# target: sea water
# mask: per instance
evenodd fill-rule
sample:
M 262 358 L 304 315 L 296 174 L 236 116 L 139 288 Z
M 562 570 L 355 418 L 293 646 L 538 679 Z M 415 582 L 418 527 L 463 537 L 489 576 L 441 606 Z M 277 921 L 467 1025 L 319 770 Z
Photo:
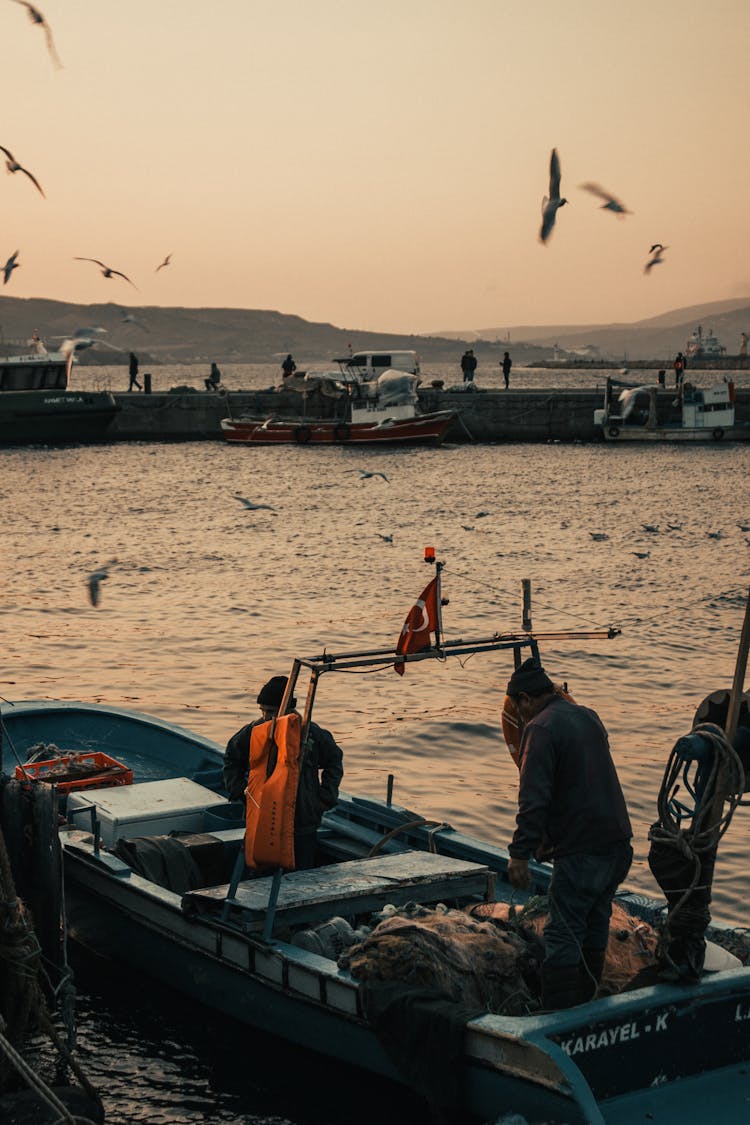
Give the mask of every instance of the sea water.
M 749 445 L 635 447 L 571 444 L 445 446 L 439 449 L 245 448 L 206 442 L 0 449 L 3 522 L 0 694 L 10 700 L 60 698 L 132 707 L 184 725 L 221 743 L 258 712 L 254 697 L 267 677 L 289 671 L 294 656 L 393 647 L 409 608 L 435 571 L 422 560 L 428 544 L 442 562 L 443 624 L 446 639 L 482 637 L 521 628 L 521 581 L 531 581 L 533 626 L 536 632 L 620 627 L 616 639 L 542 641 L 543 664 L 580 702 L 596 709 L 606 726 L 634 825 L 635 860 L 628 885 L 658 898 L 646 861 L 647 835 L 667 757 L 706 693 L 731 686 L 750 575 Z M 495 652 L 409 665 L 401 678 L 391 668 L 326 674 L 317 691 L 316 720 L 332 731 L 345 752 L 345 790 L 382 797 L 393 773 L 395 801 L 427 817 L 506 845 L 513 830 L 518 775 L 500 735 L 500 712 L 513 655 Z M 305 1079 L 292 1084 L 277 1051 L 247 1031 L 159 992 L 133 1004 L 136 983 L 106 965 L 81 976 L 80 1037 L 86 1070 L 105 1095 L 108 1122 L 289 1122 L 295 1125 L 342 1120 L 335 1066 L 284 1052 Z M 716 916 L 743 925 L 750 888 L 750 846 L 746 810 L 740 808 L 720 848 L 714 887 Z M 591 373 L 518 372 L 511 377 L 519 385 L 592 385 Z M 203 385 L 201 368 L 154 369 L 166 385 Z M 238 368 L 236 386 L 274 385 L 274 368 Z M 87 576 L 103 565 L 110 567 L 96 608 L 88 601 Z M 387 1111 L 391 1117 L 414 1120 L 407 1098 Z M 87 370 L 91 380 L 125 380 L 122 372 Z M 269 507 L 247 511 L 234 493 Z M 434 373 L 450 380 L 451 367 Z

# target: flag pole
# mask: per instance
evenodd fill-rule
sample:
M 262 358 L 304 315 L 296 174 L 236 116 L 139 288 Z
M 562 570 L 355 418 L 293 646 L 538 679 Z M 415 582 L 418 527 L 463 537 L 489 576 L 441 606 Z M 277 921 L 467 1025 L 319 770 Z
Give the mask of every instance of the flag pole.
M 436 589 L 436 603 L 437 611 L 436 615 L 435 642 L 435 648 L 441 648 L 442 624 L 442 605 L 441 582 L 441 573 L 445 563 L 436 560 L 436 578 L 437 582 Z

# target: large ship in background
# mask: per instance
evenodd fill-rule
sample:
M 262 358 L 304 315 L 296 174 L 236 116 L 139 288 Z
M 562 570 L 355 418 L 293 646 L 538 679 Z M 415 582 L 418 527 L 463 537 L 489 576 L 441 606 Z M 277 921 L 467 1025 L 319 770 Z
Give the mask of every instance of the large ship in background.
M 702 326 L 698 326 L 692 334 L 686 344 L 686 355 L 687 359 L 708 360 L 722 358 L 726 353 L 726 349 L 710 329 L 704 335 Z

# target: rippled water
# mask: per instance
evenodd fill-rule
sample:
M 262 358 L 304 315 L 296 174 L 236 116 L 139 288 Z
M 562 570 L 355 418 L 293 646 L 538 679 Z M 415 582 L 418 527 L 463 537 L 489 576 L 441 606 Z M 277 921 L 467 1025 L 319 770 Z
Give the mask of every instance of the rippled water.
M 667 754 L 707 692 L 731 685 L 750 572 L 750 537 L 737 523 L 750 524 L 747 445 L 655 449 L 551 444 L 399 450 L 276 448 L 246 449 L 211 443 L 131 444 L 104 447 L 0 449 L 3 536 L 0 641 L 5 658 L 0 693 L 10 699 L 55 697 L 127 705 L 181 723 L 222 742 L 256 712 L 255 695 L 268 676 L 288 670 L 295 655 L 393 646 L 412 601 L 431 575 L 421 556 L 429 543 L 443 561 L 444 629 L 449 640 L 521 628 L 521 579 L 531 579 L 535 630 L 579 629 L 618 624 L 623 635 L 612 641 L 562 641 L 541 645 L 545 665 L 580 701 L 597 709 L 607 727 L 634 823 L 636 859 L 629 882 L 646 893 L 656 894 L 646 863 L 647 833 Z M 345 748 L 345 789 L 384 796 L 388 772 L 396 774 L 395 801 L 504 845 L 512 834 L 517 775 L 499 735 L 499 713 L 513 657 L 496 653 L 408 667 L 402 679 L 391 670 L 323 677 L 315 714 Z M 156 1006 L 143 1016 L 105 972 L 83 997 L 82 1033 L 102 1042 L 117 1059 L 107 1103 L 110 1122 L 324 1121 L 320 1106 L 251 1081 L 224 1092 L 220 1035 L 239 1074 L 249 1073 L 237 1031 L 212 1028 L 212 1041 Z M 739 922 L 750 890 L 750 851 L 745 810 L 739 811 L 721 847 L 715 885 L 716 913 Z M 97 610 L 87 600 L 86 577 L 93 569 L 115 558 Z M 198 384 L 202 371 L 171 368 L 170 380 Z M 246 511 L 232 495 L 236 491 L 275 510 Z M 383 471 L 389 479 L 360 479 L 358 468 Z M 560 372 L 543 374 L 561 386 Z

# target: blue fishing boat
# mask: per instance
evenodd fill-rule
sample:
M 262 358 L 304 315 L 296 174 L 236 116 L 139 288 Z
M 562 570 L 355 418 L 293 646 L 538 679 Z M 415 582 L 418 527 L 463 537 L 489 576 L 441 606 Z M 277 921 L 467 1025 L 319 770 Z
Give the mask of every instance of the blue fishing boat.
M 345 1064 L 428 1091 L 394 1049 L 378 1018 L 377 988 L 357 970 L 357 951 L 384 920 L 400 914 L 411 920 L 457 914 L 472 919 L 486 941 L 493 924 L 476 920 L 544 894 L 552 868 L 532 861 L 530 892 L 514 891 L 508 880 L 508 852 L 393 804 L 390 791 L 382 798 L 344 794 L 322 820 L 315 869 L 246 871 L 244 807 L 226 798 L 222 781 L 223 748 L 206 737 L 140 712 L 81 702 L 28 701 L 2 704 L 5 764 L 37 784 L 56 779 L 65 822 L 60 831 L 64 864 L 67 919 L 72 937 L 106 957 L 120 960 L 254 1029 L 331 1056 Z M 711 929 L 704 973 L 694 982 L 630 984 L 625 990 L 563 1011 L 545 1012 L 525 993 L 504 1011 L 470 1011 L 466 995 L 454 999 L 453 1034 L 429 1080 L 449 1084 L 457 1121 L 491 1121 L 511 1110 L 534 1122 L 630 1124 L 639 1121 L 678 1123 L 687 1117 L 738 1124 L 748 1119 L 750 1047 L 750 969 L 743 964 L 750 946 L 738 930 Z M 311 673 L 302 725 L 308 721 L 319 677 L 330 671 L 491 649 L 537 650 L 541 633 L 499 634 L 477 641 L 444 642 L 435 628 L 435 644 L 416 652 L 402 645 L 395 650 L 295 660 L 280 711 L 283 718 L 300 673 Z M 621 929 L 609 943 L 635 941 L 664 915 L 665 905 L 624 890 L 616 897 Z M 395 981 L 396 993 L 407 993 L 414 981 Z M 423 612 L 428 590 L 414 607 Z

